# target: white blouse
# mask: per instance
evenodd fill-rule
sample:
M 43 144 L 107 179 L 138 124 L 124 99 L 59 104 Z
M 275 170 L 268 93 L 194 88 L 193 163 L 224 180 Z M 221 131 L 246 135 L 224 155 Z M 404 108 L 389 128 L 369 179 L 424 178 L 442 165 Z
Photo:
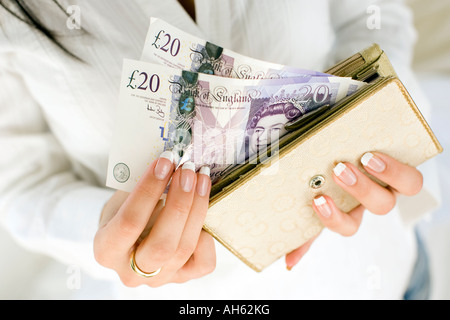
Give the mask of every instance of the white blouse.
M 180 285 L 169 285 L 158 289 L 144 288 L 130 289 L 123 287 L 114 272 L 98 265 L 93 258 L 92 244 L 102 208 L 114 191 L 104 187 L 109 149 L 111 140 L 123 58 L 140 59 L 151 16 L 158 17 L 186 31 L 240 53 L 268 61 L 320 71 L 376 42 L 386 51 L 403 81 L 413 94 L 419 106 L 426 106 L 409 67 L 415 38 L 411 15 L 401 1 L 323 0 L 196 0 L 197 23 L 193 21 L 176 0 L 73 0 L 69 3 L 79 7 L 82 30 L 67 28 L 67 15 L 49 5 L 49 1 L 41 0 L 31 2 L 48 25 L 59 34 L 61 42 L 86 63 L 78 62 L 63 52 L 42 35 L 0 8 L 0 222 L 26 248 L 49 255 L 64 263 L 78 266 L 88 274 L 99 280 L 93 290 L 101 290 L 102 285 L 114 286 L 114 297 L 140 297 L 154 299 L 221 299 L 376 298 L 401 298 L 415 261 L 415 242 L 411 227 L 396 210 L 386 216 L 381 217 L 366 213 L 359 231 L 354 237 L 346 238 L 325 230 L 315 242 L 308 253 L 292 271 L 286 271 L 283 258 L 261 273 L 255 273 L 217 243 L 218 258 L 216 271 L 209 276 Z M 374 4 L 381 11 L 380 29 L 375 29 L 367 20 L 375 13 L 367 8 Z M 64 9 L 70 4 L 63 0 Z

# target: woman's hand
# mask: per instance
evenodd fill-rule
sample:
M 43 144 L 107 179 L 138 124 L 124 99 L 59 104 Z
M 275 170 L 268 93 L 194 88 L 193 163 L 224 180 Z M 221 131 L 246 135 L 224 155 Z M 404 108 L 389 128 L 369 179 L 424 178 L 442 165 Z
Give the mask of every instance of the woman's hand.
M 131 193 L 116 192 L 103 209 L 100 225 L 94 241 L 94 252 L 96 260 L 102 265 L 116 271 L 125 285 L 132 287 L 144 284 L 152 287 L 156 287 L 172 282 L 179 283 L 203 276 L 213 271 L 215 267 L 215 248 L 213 238 L 202 229 L 208 207 L 211 184 L 208 167 L 203 168 L 196 174 L 192 163 L 185 164 L 174 173 L 173 156 L 171 152 L 164 152 L 159 159 L 154 161 Z M 148 278 L 137 274 L 131 267 L 130 262 L 134 252 L 134 262 L 140 271 L 147 273 L 162 269 L 157 275 Z M 170 185 L 165 205 L 161 197 L 171 178 Z
M 334 169 L 334 181 L 362 204 L 347 213 L 340 211 L 331 198 L 325 195 L 315 198 L 313 204 L 313 208 L 325 227 L 344 236 L 353 236 L 357 231 L 361 223 L 363 213 L 366 209 L 371 212 L 378 215 L 384 215 L 390 212 L 394 207 L 396 203 L 396 198 L 398 193 L 409 196 L 415 195 L 421 190 L 423 182 L 422 174 L 415 168 L 401 163 L 394 159 L 386 155 L 374 152 L 365 154 L 362 158 L 361 162 L 367 172 L 387 184 L 386 188 L 381 186 L 373 181 L 367 176 L 350 163 L 339 163 Z M 286 264 L 288 269 L 291 269 L 303 256 L 316 238 L 316 236 L 306 243 L 286 256 Z

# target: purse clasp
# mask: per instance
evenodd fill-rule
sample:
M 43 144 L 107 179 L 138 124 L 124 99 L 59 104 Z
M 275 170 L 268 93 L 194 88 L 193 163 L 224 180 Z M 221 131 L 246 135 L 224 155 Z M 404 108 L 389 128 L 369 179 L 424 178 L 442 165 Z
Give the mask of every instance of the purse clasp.
M 314 189 L 318 189 L 322 187 L 325 183 L 326 180 L 325 179 L 322 175 L 317 175 L 312 178 L 311 177 L 310 183 L 310 187 Z

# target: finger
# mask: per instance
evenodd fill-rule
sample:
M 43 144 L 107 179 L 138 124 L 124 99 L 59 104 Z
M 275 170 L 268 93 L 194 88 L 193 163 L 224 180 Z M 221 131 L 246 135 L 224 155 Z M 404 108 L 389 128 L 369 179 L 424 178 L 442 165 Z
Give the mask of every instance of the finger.
M 334 173 L 333 177 L 335 182 L 341 186 L 344 190 L 350 194 L 362 204 L 367 209 L 374 214 L 383 215 L 388 213 L 394 208 L 396 201 L 396 195 L 390 190 L 381 186 L 375 182 L 350 163 L 340 163 L 333 169 Z
M 344 236 L 351 236 L 355 234 L 358 230 L 360 226 L 365 208 L 361 205 L 347 213 L 342 212 L 335 204 L 331 198 L 327 196 L 321 196 L 314 199 L 313 204 L 313 208 L 317 214 L 319 218 L 325 227 Z
M 136 260 L 139 266 L 145 271 L 152 271 L 164 266 L 175 254 L 179 244 L 193 201 L 197 177 L 195 173 L 195 167 L 192 162 L 188 162 L 175 172 L 172 178 L 165 205 L 155 222 L 148 237 L 139 245 L 136 251 Z
M 111 198 L 105 205 L 102 211 L 101 217 L 99 223 L 99 229 L 103 228 L 104 226 L 108 224 L 111 219 L 116 215 L 120 208 L 128 197 L 129 193 L 122 191 L 116 191 Z
M 286 266 L 287 269 L 290 270 L 295 266 L 308 251 L 310 248 L 312 244 L 318 236 L 319 235 L 316 235 L 301 246 L 298 248 L 287 254 L 285 258 Z
M 202 277 L 213 272 L 216 266 L 216 255 L 214 239 L 206 231 L 202 230 L 200 234 L 196 249 L 193 254 L 187 262 L 177 273 L 173 281 L 180 283 L 188 281 L 188 280 Z
M 209 205 L 209 196 L 211 188 L 210 169 L 207 167 L 202 167 L 197 175 L 197 184 L 191 209 L 175 256 L 171 264 L 171 268 L 175 271 L 181 268 L 189 260 L 197 246 Z
M 137 240 L 136 245 L 138 245 L 149 235 L 150 231 L 154 224 L 157 218 L 163 209 L 164 207 L 165 199 L 161 198 L 158 202 L 150 217 L 146 226 L 141 234 Z
M 105 227 L 108 240 L 109 243 L 114 243 L 115 247 L 118 252 L 125 250 L 128 252 L 133 246 L 147 225 L 149 219 L 153 211 L 161 197 L 167 185 L 173 171 L 173 154 L 169 151 L 162 154 L 159 159 L 154 161 L 149 167 L 134 189 L 127 198 L 116 214 Z
M 417 194 L 422 189 L 423 183 L 423 177 L 420 171 L 415 168 L 400 162 L 382 153 L 367 153 L 361 158 L 361 162 L 368 173 L 384 182 L 399 192 L 404 195 L 411 196 Z

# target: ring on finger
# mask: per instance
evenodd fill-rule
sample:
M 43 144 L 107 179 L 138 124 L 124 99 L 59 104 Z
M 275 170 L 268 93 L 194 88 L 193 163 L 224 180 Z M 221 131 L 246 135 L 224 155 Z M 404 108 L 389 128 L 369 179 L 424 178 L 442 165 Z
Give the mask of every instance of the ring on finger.
M 136 250 L 133 250 L 133 251 L 130 258 L 130 265 L 133 271 L 138 275 L 145 278 L 150 278 L 155 276 L 159 274 L 162 269 L 163 268 L 160 268 L 154 271 L 148 273 L 141 270 L 136 263 L 135 258 Z

